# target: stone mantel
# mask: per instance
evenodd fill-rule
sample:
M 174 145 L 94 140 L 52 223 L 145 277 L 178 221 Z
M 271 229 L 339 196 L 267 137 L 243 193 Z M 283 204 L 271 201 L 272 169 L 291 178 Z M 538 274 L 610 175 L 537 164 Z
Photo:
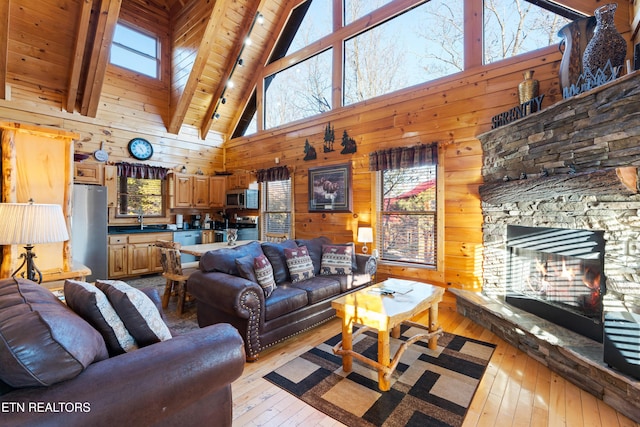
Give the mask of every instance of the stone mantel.
M 634 72 L 590 91 L 561 101 L 507 125 L 492 130 L 478 136 L 483 148 L 483 174 L 485 185 L 502 184 L 505 180 L 518 181 L 523 173 L 530 179 L 544 179 L 549 177 L 613 169 L 640 165 L 640 72 Z

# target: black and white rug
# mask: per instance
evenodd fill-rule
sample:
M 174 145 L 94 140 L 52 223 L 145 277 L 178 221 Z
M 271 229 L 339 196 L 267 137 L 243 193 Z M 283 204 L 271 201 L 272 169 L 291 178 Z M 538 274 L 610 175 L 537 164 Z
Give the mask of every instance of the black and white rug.
M 446 333 L 438 340 L 438 350 L 429 350 L 426 342 L 418 341 L 407 348 L 392 378 L 391 391 L 383 392 L 378 390 L 377 371 L 354 358 L 352 373 L 345 373 L 342 369 L 342 358 L 333 354 L 332 348 L 342 338 L 339 334 L 268 374 L 264 378 L 289 392 L 317 409 L 348 426 L 460 426 L 495 348 L 493 344 Z M 354 350 L 377 361 L 377 333 L 369 331 L 354 339 Z M 400 339 L 391 339 L 391 355 L 395 353 L 402 341 L 418 333 L 425 333 L 421 328 L 403 326 Z

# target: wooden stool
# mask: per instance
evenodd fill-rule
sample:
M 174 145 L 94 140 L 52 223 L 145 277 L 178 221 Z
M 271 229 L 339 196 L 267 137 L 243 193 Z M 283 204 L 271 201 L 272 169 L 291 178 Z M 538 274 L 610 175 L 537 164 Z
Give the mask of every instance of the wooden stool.
M 174 291 L 177 295 L 177 314 L 181 315 L 184 309 L 184 304 L 186 297 L 186 282 L 189 276 L 196 270 L 192 268 L 184 272 L 180 260 L 181 256 L 179 248 L 181 244 L 174 242 L 162 240 L 158 240 L 155 245 L 160 249 L 161 263 L 163 270 L 162 276 L 166 278 L 165 290 L 162 299 L 162 307 L 166 309 L 168 306 L 169 300 Z

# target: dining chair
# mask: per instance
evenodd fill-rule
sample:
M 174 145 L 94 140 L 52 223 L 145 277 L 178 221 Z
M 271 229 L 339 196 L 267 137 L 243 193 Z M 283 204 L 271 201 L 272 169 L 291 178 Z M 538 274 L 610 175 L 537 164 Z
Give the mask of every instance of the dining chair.
M 168 306 L 171 295 L 177 294 L 177 307 L 176 311 L 178 315 L 181 315 L 184 309 L 184 304 L 187 292 L 186 285 L 187 280 L 192 273 L 197 270 L 197 263 L 181 263 L 180 244 L 175 242 L 164 240 L 157 240 L 155 246 L 159 248 L 160 252 L 160 260 L 163 270 L 162 276 L 166 278 L 166 284 L 162 299 L 162 306 L 165 310 Z

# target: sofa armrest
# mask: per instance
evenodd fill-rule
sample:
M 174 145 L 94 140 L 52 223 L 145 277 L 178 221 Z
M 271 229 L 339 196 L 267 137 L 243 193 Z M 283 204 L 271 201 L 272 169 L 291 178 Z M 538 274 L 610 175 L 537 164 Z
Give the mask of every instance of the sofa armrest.
M 230 314 L 243 319 L 248 319 L 254 313 L 260 311 L 260 307 L 264 307 L 264 292 L 260 286 L 256 283 L 241 277 L 219 272 L 210 272 L 196 271 L 189 278 L 187 282 L 187 289 L 197 300 L 222 312 Z
M 370 255 L 360 254 L 356 254 L 357 271 L 354 273 L 359 274 L 367 274 L 371 276 L 375 276 L 377 269 L 377 259 Z
M 189 422 L 196 423 L 200 416 L 210 417 L 211 413 L 201 414 L 203 406 L 210 411 L 225 412 L 228 406 L 228 415 L 221 414 L 221 420 L 231 414 L 230 389 L 229 384 L 242 374 L 245 360 L 243 341 L 236 329 L 227 324 L 217 324 L 140 349 L 92 364 L 76 378 L 47 387 L 18 389 L 0 397 L 0 402 L 10 402 L 14 409 L 19 409 L 22 404 L 27 409 L 2 412 L 2 422 L 6 425 L 57 425 L 74 426 L 155 425 L 170 424 L 180 417 L 189 416 Z M 34 404 L 41 405 L 38 410 L 32 408 Z M 47 410 L 46 404 L 53 405 Z M 211 421 L 202 419 L 205 424 Z

